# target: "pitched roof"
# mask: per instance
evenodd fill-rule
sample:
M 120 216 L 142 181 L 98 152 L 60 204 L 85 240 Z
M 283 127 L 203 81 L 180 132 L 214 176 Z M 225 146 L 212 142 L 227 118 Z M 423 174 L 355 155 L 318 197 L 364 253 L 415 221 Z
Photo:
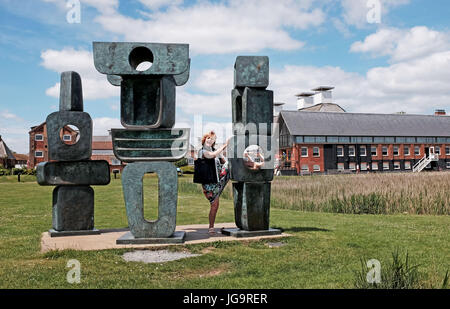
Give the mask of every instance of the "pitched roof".
M 1 135 L 0 137 L 0 158 L 5 159 L 15 160 L 15 157 L 13 153 L 8 147 L 5 142 L 1 139 Z
M 450 136 L 450 116 L 445 116 L 423 115 L 380 114 L 328 112 L 281 111 L 280 114 L 286 124 L 291 135 L 340 136 L 397 136 L 442 137 L 446 137 Z
M 306 107 L 298 110 L 303 112 L 310 111 L 331 112 L 345 112 L 345 111 L 342 107 L 337 104 L 333 103 L 321 103 L 308 107 Z

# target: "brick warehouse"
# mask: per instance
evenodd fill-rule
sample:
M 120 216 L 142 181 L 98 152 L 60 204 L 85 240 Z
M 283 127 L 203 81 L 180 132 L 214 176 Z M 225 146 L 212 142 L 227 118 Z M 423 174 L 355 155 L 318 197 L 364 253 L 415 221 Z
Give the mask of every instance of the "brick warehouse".
M 297 111 L 280 111 L 276 119 L 280 129 L 279 145 L 281 161 L 281 175 L 298 175 L 316 173 L 360 172 L 412 171 L 415 164 L 426 157 L 436 159 L 426 164 L 425 170 L 450 170 L 450 117 L 445 115 L 445 111 L 439 110 L 433 115 L 384 114 L 350 113 L 345 112 L 340 106 L 331 103 L 331 96 L 328 97 L 329 101 L 325 100 L 322 92 L 329 92 L 330 88 L 315 88 L 316 93 L 305 93 L 299 94 L 299 107 Z M 320 95 L 315 105 L 312 97 Z M 305 104 L 306 99 L 312 99 Z
M 281 111 L 278 120 L 280 128 L 280 138 L 279 142 L 280 152 L 285 159 L 283 165 L 284 174 L 297 174 L 314 172 L 319 173 L 342 170 L 381 171 L 412 170 L 413 166 L 426 155 L 434 151 L 439 157 L 438 161 L 430 163 L 428 169 L 437 170 L 450 169 L 450 117 L 446 116 L 383 114 L 367 114 L 323 112 Z

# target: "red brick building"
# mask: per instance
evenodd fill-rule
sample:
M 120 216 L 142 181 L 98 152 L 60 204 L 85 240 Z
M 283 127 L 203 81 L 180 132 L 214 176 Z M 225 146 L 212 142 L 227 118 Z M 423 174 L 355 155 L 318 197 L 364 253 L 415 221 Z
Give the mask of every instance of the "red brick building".
M 35 127 L 32 127 L 29 133 L 29 150 L 28 168 L 33 169 L 40 163 L 49 161 L 48 156 L 48 143 L 46 125 L 45 122 L 40 125 Z M 114 156 L 111 136 L 93 136 L 92 141 L 92 153 L 91 160 L 105 160 L 109 162 L 111 172 L 117 171 L 121 172 L 125 165 Z M 68 126 L 66 126 L 60 135 L 61 139 L 68 144 L 75 144 L 79 133 L 75 130 Z

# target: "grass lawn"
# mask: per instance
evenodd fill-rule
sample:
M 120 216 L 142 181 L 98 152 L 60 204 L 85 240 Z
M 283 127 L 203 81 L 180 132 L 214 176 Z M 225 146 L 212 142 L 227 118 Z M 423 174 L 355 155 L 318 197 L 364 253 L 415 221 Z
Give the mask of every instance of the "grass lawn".
M 219 242 L 197 245 L 171 246 L 168 250 L 183 250 L 202 254 L 201 256 L 160 264 L 127 263 L 122 258 L 122 254 L 131 250 L 127 249 L 84 252 L 70 250 L 40 254 L 40 241 L 41 233 L 51 228 L 51 200 L 53 187 L 40 187 L 30 178 L 28 182 L 0 181 L 0 288 L 264 288 L 354 288 L 355 272 L 361 270 L 360 260 L 379 259 L 382 268 L 391 262 L 391 254 L 397 248 L 403 253 L 408 252 L 413 264 L 419 264 L 422 288 L 440 287 L 449 266 L 450 248 L 450 216 L 406 215 L 365 215 L 321 213 L 271 208 L 271 227 L 280 227 L 294 236 L 281 239 L 285 246 L 271 249 L 265 244 L 270 241 L 232 242 Z M 120 181 L 112 179 L 110 186 L 95 187 L 95 216 L 96 228 L 119 228 L 128 226 Z M 190 176 L 182 176 L 179 182 L 178 225 L 208 223 L 209 206 L 197 185 L 193 184 Z M 151 175 L 144 180 L 145 213 L 147 220 L 156 218 L 157 178 Z M 216 227 L 220 228 L 220 222 L 234 222 L 233 203 L 227 191 L 221 201 Z M 81 262 L 81 283 L 76 286 L 66 283 L 67 263 L 71 258 Z

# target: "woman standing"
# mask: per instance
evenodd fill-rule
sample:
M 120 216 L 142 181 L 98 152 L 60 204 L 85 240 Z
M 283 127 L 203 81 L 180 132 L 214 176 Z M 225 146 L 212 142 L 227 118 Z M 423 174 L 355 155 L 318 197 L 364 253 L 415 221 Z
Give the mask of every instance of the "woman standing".
M 215 171 L 218 183 L 202 184 L 203 192 L 210 203 L 209 224 L 209 228 L 208 232 L 211 236 L 215 236 L 216 234 L 214 227 L 215 220 L 219 205 L 219 197 L 229 180 L 230 179 L 228 167 L 228 163 L 222 153 L 228 145 L 228 141 L 222 146 L 216 150 L 214 147 L 216 142 L 216 133 L 212 131 L 203 136 L 202 141 L 202 147 L 198 153 L 198 158 L 215 159 Z

